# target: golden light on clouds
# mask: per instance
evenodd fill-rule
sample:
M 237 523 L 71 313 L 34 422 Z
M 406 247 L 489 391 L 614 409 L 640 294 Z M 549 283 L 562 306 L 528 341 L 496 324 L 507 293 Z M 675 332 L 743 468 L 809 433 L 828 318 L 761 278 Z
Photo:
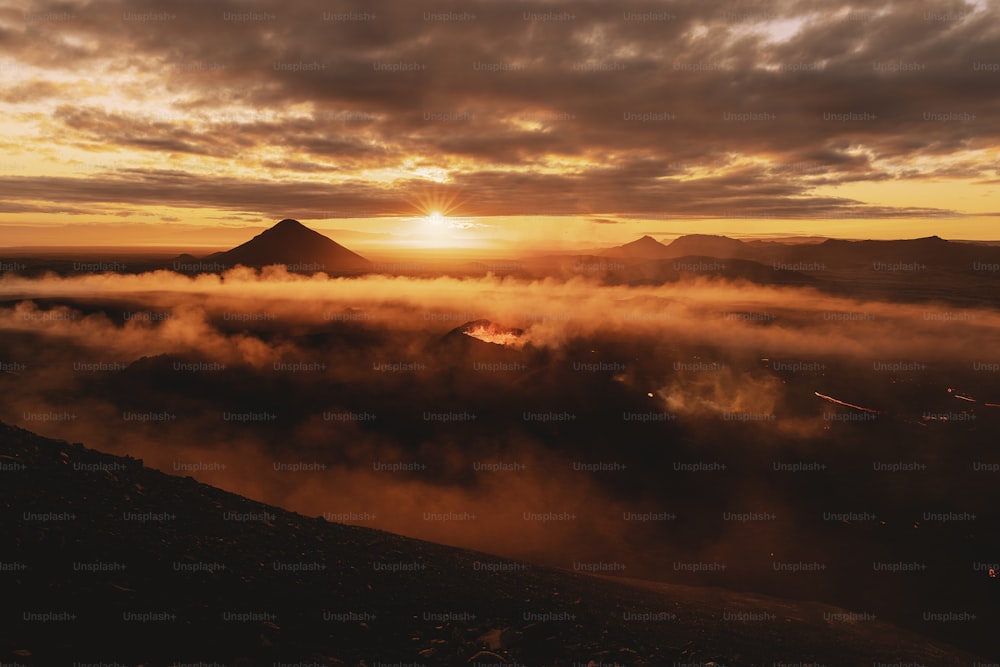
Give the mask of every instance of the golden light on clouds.
M 5 245 L 30 242 L 32 226 L 66 225 L 66 244 L 91 239 L 90 224 L 125 228 L 153 224 L 208 226 L 228 220 L 256 229 L 288 215 L 304 220 L 350 221 L 345 229 L 393 238 L 401 233 L 399 219 L 419 220 L 436 211 L 456 225 L 412 225 L 414 239 L 485 244 L 587 242 L 606 237 L 622 242 L 655 232 L 785 233 L 792 228 L 811 235 L 885 237 L 950 221 L 937 232 L 957 239 L 995 236 L 1000 125 L 995 113 L 1000 68 L 994 46 L 1000 38 L 995 6 L 986 2 L 895 2 L 872 9 L 860 3 L 824 2 L 753 9 L 680 4 L 659 12 L 638 1 L 608 8 L 571 0 L 553 7 L 560 21 L 525 18 L 523 8 L 476 1 L 433 8 L 474 18 L 419 21 L 423 6 L 402 7 L 380 0 L 342 8 L 368 18 L 344 22 L 311 0 L 290 9 L 262 1 L 206 5 L 181 0 L 162 13 L 112 0 L 8 7 L 2 14 L 5 53 L 0 62 L 0 221 Z

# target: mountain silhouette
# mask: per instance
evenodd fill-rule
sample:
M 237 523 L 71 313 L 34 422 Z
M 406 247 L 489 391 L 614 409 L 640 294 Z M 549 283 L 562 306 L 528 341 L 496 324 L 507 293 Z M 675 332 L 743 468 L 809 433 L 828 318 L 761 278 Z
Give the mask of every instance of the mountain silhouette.
M 821 243 L 809 246 L 789 247 L 789 255 L 822 261 L 832 266 L 842 266 L 854 264 L 868 264 L 874 262 L 918 262 L 933 266 L 967 268 L 977 259 L 989 256 L 997 257 L 1000 252 L 992 248 L 967 243 L 948 241 L 937 236 L 898 240 L 864 240 L 856 241 L 836 239 L 829 239 Z
M 925 268 L 969 272 L 976 263 L 993 266 L 1000 262 L 1000 247 L 946 240 L 936 235 L 922 238 L 894 240 L 856 240 L 828 239 L 819 243 L 794 244 L 788 243 L 747 243 L 737 239 L 719 235 L 692 234 L 679 237 L 666 246 L 647 235 L 633 242 L 604 250 L 600 256 L 628 260 L 658 260 L 696 257 L 729 260 L 733 259 L 748 260 L 766 265 L 787 266 L 793 269 L 812 263 L 806 270 L 850 268 L 903 264 L 905 269 L 908 263 Z
M 741 241 L 724 236 L 699 234 L 680 236 L 667 245 L 659 242 L 647 235 L 633 242 L 605 250 L 602 256 L 626 259 L 670 259 L 689 256 L 713 257 L 722 259 L 735 258 L 751 259 L 752 250 Z
M 371 262 L 320 233 L 310 229 L 294 219 L 283 219 L 272 227 L 259 234 L 250 240 L 230 250 L 213 254 L 205 258 L 206 262 L 218 263 L 228 266 L 242 265 L 256 268 L 277 264 L 285 265 L 289 271 L 307 273 L 322 272 L 341 275 L 369 272 L 373 269 Z
M 646 235 L 637 240 L 623 245 L 608 249 L 601 253 L 603 256 L 623 258 L 642 259 L 659 259 L 671 257 L 668 247 L 652 238 L 651 236 Z
M 724 259 L 733 258 L 750 258 L 749 250 L 744 242 L 729 237 L 717 235 L 693 234 L 679 237 L 672 242 L 667 247 L 671 257 L 694 256 L 704 256 Z

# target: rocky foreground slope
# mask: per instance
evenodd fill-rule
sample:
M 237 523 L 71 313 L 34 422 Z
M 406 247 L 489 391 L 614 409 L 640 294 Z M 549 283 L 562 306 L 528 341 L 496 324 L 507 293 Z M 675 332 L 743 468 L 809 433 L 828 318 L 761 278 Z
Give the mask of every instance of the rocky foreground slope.
M 822 604 L 791 602 L 719 590 L 612 580 L 526 565 L 365 528 L 331 523 L 281 510 L 200 483 L 146 468 L 137 460 L 112 456 L 0 424 L 0 663 L 7 665 L 388 665 L 709 665 L 724 666 L 920 664 L 938 667 L 973 665 L 976 657 Z

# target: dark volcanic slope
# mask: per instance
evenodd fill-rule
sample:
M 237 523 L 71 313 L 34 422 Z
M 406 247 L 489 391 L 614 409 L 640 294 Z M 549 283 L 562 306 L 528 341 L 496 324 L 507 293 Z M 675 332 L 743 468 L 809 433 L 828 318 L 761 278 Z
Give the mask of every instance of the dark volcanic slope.
M 872 620 L 845 622 L 837 609 L 813 603 L 794 603 L 712 589 L 626 583 L 517 564 L 484 555 L 289 513 L 186 479 L 144 468 L 139 460 L 111 456 L 0 424 L 0 514 L 4 539 L 0 559 L 0 660 L 5 664 L 57 666 L 77 663 L 270 665 L 293 662 L 321 665 L 397 663 L 435 665 L 669 665 L 675 662 L 740 666 L 791 663 L 843 666 L 880 662 L 945 666 L 971 665 L 975 658 Z
M 368 272 L 372 270 L 372 263 L 323 235 L 306 227 L 296 220 L 284 219 L 247 242 L 228 251 L 211 255 L 205 260 L 230 266 L 240 264 L 251 267 L 259 267 L 275 264 L 286 264 L 291 271 L 312 272 L 323 272 L 336 274 Z

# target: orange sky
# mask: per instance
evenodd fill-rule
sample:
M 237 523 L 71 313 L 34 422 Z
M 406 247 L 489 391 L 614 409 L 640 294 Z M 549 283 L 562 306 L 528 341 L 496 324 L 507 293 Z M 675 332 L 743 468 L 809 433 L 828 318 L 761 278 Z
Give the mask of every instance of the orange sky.
M 870 3 L 810 0 L 771 4 L 562 0 L 524 4 L 470 0 L 404 4 L 383 0 L 305 0 L 295 3 L 176 0 L 164 11 L 130 0 L 7 1 L 0 10 L 0 246 L 145 244 L 195 248 L 230 246 L 282 218 L 293 217 L 359 250 L 450 248 L 502 250 L 615 245 L 648 233 L 662 239 L 695 232 L 744 236 L 801 234 L 858 238 L 940 237 L 996 240 L 998 226 L 1000 31 L 997 0 L 901 0 L 870 9 Z

